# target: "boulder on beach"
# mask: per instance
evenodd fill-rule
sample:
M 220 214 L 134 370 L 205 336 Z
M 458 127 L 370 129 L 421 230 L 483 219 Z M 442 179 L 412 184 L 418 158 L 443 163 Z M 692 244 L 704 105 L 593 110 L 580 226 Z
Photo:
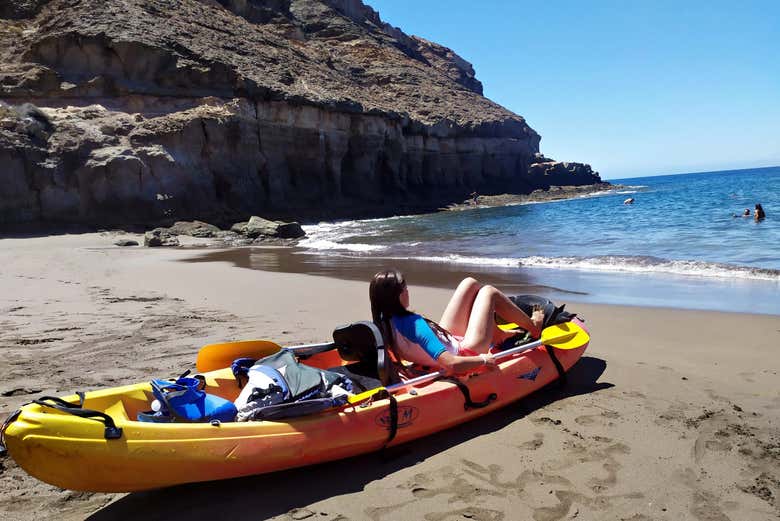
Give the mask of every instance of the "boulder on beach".
M 217 226 L 196 220 L 194 221 L 179 221 L 169 228 L 169 230 L 172 234 L 179 235 L 184 235 L 201 238 L 212 238 L 217 236 L 221 230 Z
M 274 221 L 269 220 L 256 216 L 252 216 L 246 224 L 244 228 L 244 235 L 251 238 L 256 238 L 262 236 L 276 236 L 277 234 L 278 223 Z
M 235 223 L 230 230 L 241 234 L 253 239 L 266 237 L 271 238 L 293 239 L 305 236 L 305 233 L 298 222 L 291 222 L 273 221 L 256 216 L 252 216 L 248 222 Z
M 166 228 L 156 228 L 145 233 L 144 240 L 144 245 L 148 247 L 174 247 L 179 246 L 179 239 Z
M 247 221 L 243 221 L 245 222 L 240 222 L 236 223 L 231 226 L 230 231 L 238 234 L 245 235 L 246 235 L 246 231 L 248 223 Z

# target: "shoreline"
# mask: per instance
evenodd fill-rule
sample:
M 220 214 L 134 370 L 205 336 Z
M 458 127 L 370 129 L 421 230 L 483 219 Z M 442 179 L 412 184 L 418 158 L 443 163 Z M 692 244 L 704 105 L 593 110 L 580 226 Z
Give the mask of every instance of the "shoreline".
M 780 393 L 776 385 L 780 364 L 776 348 L 780 337 L 775 316 L 579 303 L 552 299 L 584 317 L 593 341 L 564 391 L 548 388 L 485 418 L 398 448 L 384 464 L 376 454 L 275 474 L 130 494 L 91 494 L 57 490 L 26 475 L 7 457 L 0 460 L 0 519 L 23 521 L 41 518 L 111 520 L 176 516 L 186 508 L 196 520 L 228 515 L 237 519 L 297 519 L 314 517 L 328 521 L 464 516 L 482 520 L 519 518 L 562 519 L 764 520 L 780 514 L 780 451 Z M 198 347 L 214 341 L 244 338 L 269 338 L 286 345 L 325 341 L 335 325 L 368 318 L 367 281 L 234 268 L 229 262 L 180 262 L 199 255 L 201 251 L 113 247 L 114 233 L 0 240 L 0 282 L 6 290 L 0 298 L 0 344 L 4 355 L 0 362 L 0 420 L 24 402 L 41 395 L 60 395 L 175 375 L 193 364 Z M 411 282 L 412 308 L 437 319 L 450 293 L 421 278 Z
M 537 268 L 434 262 L 411 258 L 387 258 L 382 256 L 333 254 L 326 251 L 309 250 L 303 247 L 246 246 L 236 248 L 202 249 L 196 254 L 181 261 L 187 263 L 225 262 L 240 268 L 278 273 L 301 274 L 330 277 L 346 281 L 368 281 L 379 269 L 392 268 L 400 269 L 412 283 L 433 288 L 453 288 L 466 276 L 474 276 L 510 294 L 541 294 L 553 300 L 561 300 L 579 304 L 621 305 L 625 306 L 740 313 L 780 316 L 780 305 L 773 305 L 774 285 L 763 281 L 742 280 L 737 284 L 728 279 L 673 275 L 661 273 L 623 273 Z

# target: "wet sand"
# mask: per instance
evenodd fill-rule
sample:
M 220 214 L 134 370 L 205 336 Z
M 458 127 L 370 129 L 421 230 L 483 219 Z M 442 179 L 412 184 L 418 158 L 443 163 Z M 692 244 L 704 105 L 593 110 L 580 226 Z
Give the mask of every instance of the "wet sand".
M 413 284 L 439 288 L 453 288 L 465 276 L 470 275 L 497 286 L 509 294 L 540 294 L 552 300 L 579 304 L 586 303 L 638 306 L 667 307 L 671 301 L 676 308 L 701 309 L 746 313 L 780 315 L 779 285 L 775 282 L 755 280 L 729 279 L 647 273 L 594 272 L 558 269 L 434 262 L 417 260 L 404 251 L 390 252 L 386 255 L 322 253 L 300 247 L 248 247 L 223 250 L 205 250 L 185 262 L 227 262 L 241 268 L 287 273 L 297 273 L 337 278 L 344 280 L 368 281 L 378 269 L 392 267 L 402 270 Z
M 546 389 L 482 419 L 387 452 L 282 473 L 129 494 L 91 494 L 58 490 L 25 474 L 7 457 L 0 459 L 0 519 L 194 519 L 449 520 L 453 519 L 550 521 L 562 519 L 701 520 L 769 520 L 780 516 L 780 353 L 780 316 L 570 303 L 566 307 L 584 316 L 593 336 L 587 355 L 572 369 L 567 387 Z M 334 325 L 368 318 L 366 276 L 336 277 L 241 269 L 232 262 L 178 262 L 201 254 L 195 251 L 113 247 L 116 233 L 0 240 L 0 371 L 0 419 L 37 395 L 67 393 L 174 375 L 192 366 L 198 347 L 213 341 L 246 338 L 269 338 L 287 345 L 327 340 Z M 444 289 L 460 275 L 441 269 L 418 272 L 408 265 L 413 308 L 436 318 L 444 308 L 449 292 Z M 541 292 L 546 289 L 515 281 L 504 290 L 514 293 Z M 502 288 L 501 273 L 483 274 Z M 334 270 L 357 271 L 339 264 Z

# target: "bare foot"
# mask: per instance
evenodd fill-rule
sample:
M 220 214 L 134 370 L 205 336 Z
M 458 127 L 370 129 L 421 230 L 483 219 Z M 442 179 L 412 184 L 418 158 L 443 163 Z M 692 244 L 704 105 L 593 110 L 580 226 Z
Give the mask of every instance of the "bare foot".
M 538 337 L 541 333 L 542 327 L 545 317 L 544 312 L 539 304 L 533 306 L 532 310 L 531 321 L 535 328 L 534 335 Z

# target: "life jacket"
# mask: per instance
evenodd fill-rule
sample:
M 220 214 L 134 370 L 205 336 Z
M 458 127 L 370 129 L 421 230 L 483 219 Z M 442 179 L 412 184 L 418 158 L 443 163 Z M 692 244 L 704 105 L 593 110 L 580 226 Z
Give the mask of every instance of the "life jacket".
M 344 375 L 308 366 L 297 361 L 292 351 L 283 349 L 277 353 L 256 361 L 249 366 L 250 359 L 238 359 L 231 365 L 237 382 L 248 381 L 235 403 L 238 408 L 237 421 L 264 420 L 273 420 L 310 414 L 333 407 L 344 405 L 347 400 L 348 393 L 352 392 L 352 382 Z

